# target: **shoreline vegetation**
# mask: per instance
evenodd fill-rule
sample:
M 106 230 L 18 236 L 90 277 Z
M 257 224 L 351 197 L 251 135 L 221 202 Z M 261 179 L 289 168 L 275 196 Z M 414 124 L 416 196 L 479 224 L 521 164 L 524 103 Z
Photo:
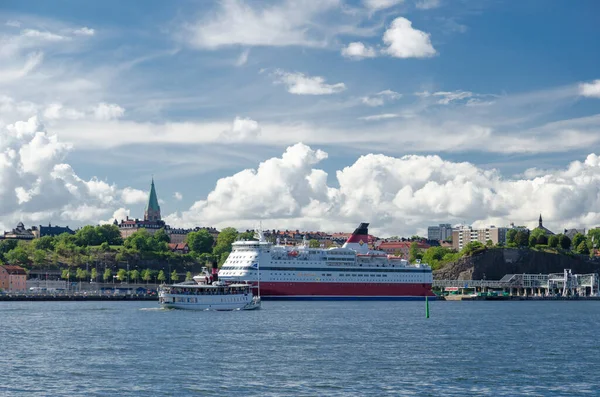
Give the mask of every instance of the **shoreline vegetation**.
M 64 233 L 56 237 L 46 236 L 29 241 L 6 239 L 0 241 L 0 264 L 19 265 L 29 271 L 43 272 L 47 271 L 60 272 L 60 278 L 66 281 L 76 282 L 80 281 L 108 282 L 129 280 L 135 282 L 176 282 L 182 280 L 184 273 L 186 279 L 191 279 L 192 273 L 199 272 L 202 266 L 217 267 L 223 263 L 231 250 L 232 243 L 238 239 L 253 239 L 253 234 L 249 232 L 238 233 L 235 228 L 224 228 L 215 239 L 208 231 L 204 230 L 188 233 L 186 240 L 190 253 L 172 252 L 168 246 L 170 239 L 163 229 L 158 230 L 152 235 L 144 228 L 123 239 L 117 226 L 113 225 L 88 226 L 78 229 L 75 234 Z

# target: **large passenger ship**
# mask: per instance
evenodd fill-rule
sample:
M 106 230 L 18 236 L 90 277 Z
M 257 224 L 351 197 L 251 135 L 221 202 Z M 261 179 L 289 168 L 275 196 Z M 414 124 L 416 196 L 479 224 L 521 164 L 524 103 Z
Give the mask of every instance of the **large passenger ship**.
M 428 265 L 419 263 L 412 265 L 400 257 L 392 256 L 383 251 L 368 249 L 368 223 L 361 223 L 341 248 L 309 248 L 306 239 L 301 246 L 291 246 L 276 244 L 266 241 L 262 231 L 257 230 L 258 241 L 237 241 L 233 243 L 232 251 L 218 273 L 219 279 L 226 282 L 248 281 L 254 283 L 260 282 L 261 295 L 263 299 L 293 299 L 338 300 L 351 299 L 380 300 L 423 299 L 436 296 L 431 292 L 432 272 Z

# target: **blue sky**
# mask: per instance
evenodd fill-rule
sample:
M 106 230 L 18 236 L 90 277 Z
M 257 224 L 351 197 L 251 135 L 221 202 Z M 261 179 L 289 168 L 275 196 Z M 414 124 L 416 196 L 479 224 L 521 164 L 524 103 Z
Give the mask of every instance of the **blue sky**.
M 588 187 L 600 173 L 586 157 L 597 152 L 600 144 L 600 53 L 594 49 L 600 36 L 600 4 L 595 1 L 491 1 L 407 0 L 240 1 L 22 1 L 4 0 L 0 6 L 0 130 L 7 137 L 3 152 L 33 146 L 45 161 L 20 171 L 24 161 L 13 158 L 3 171 L 5 184 L 0 224 L 7 228 L 14 222 L 92 223 L 124 215 L 141 216 L 151 174 L 155 177 L 165 216 L 174 225 L 210 224 L 249 227 L 261 219 L 274 227 L 350 228 L 355 221 L 368 220 L 383 233 L 413 233 L 434 222 L 492 223 L 534 222 L 536 213 L 546 212 L 551 226 L 599 224 L 597 190 L 587 190 L 566 204 L 562 198 Z M 15 124 L 33 118 L 27 134 L 15 132 Z M 439 162 L 453 172 L 443 176 L 431 167 Z M 44 132 L 45 143 L 33 145 L 34 130 Z M 510 196 L 516 185 L 524 189 L 520 200 Z M 69 175 L 55 173 L 60 164 L 69 164 Z M 449 195 L 469 204 L 457 206 L 447 199 Z M 253 175 L 237 174 L 245 169 L 256 169 Z M 382 183 L 370 185 L 369 176 Z

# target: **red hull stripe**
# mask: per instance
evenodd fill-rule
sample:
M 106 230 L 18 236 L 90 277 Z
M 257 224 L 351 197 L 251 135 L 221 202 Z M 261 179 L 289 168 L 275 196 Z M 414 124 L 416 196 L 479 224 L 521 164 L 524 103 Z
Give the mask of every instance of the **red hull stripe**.
M 308 282 L 260 282 L 260 292 L 261 296 L 297 296 L 346 297 L 350 296 L 363 297 L 416 297 L 435 296 L 431 290 L 431 284 L 393 283 L 330 283 Z

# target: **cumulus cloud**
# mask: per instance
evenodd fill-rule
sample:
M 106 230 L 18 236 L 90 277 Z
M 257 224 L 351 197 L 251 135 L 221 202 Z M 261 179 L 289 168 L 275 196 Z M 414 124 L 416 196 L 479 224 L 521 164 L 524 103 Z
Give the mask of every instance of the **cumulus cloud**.
M 366 96 L 361 98 L 361 100 L 365 105 L 373 107 L 382 106 L 387 102 L 399 99 L 402 95 L 396 92 L 389 90 L 385 90 L 375 94 L 371 96 Z
M 342 56 L 353 59 L 359 59 L 377 57 L 377 52 L 375 48 L 366 45 L 361 42 L 352 42 L 347 46 L 343 48 L 341 52 Z
M 600 79 L 599 79 L 589 83 L 584 83 L 580 84 L 579 89 L 580 87 L 580 95 L 588 97 L 591 97 L 600 98 Z
M 148 198 L 148 193 L 144 191 L 137 189 L 126 187 L 121 192 L 121 197 L 122 201 L 126 204 L 139 204 L 147 202 Z
M 173 196 L 177 201 L 181 201 L 183 198 L 182 194 L 179 192 L 175 192 Z
M 363 4 L 368 8 L 372 10 L 376 11 L 389 8 L 399 4 L 403 3 L 404 0 L 363 0 Z
M 82 36 L 92 36 L 95 34 L 95 30 L 91 28 L 85 27 L 81 27 L 81 28 L 73 30 L 73 34 L 75 35 Z
M 385 32 L 383 36 L 383 41 L 388 47 L 383 51 L 392 57 L 403 58 L 425 58 L 435 56 L 436 52 L 431 43 L 429 34 L 412 27 L 412 22 L 403 17 L 399 17 L 394 20 L 389 28 Z
M 41 31 L 33 29 L 26 29 L 21 32 L 21 35 L 24 37 L 33 38 L 42 40 L 51 41 L 57 41 L 68 40 L 68 37 L 47 31 Z
M 18 221 L 29 222 L 48 222 L 72 221 L 94 223 L 124 204 L 139 202 L 139 191 L 129 188 L 121 190 L 114 185 L 95 178 L 85 180 L 79 177 L 70 165 L 64 162 L 71 148 L 70 144 L 60 141 L 57 135 L 47 132 L 37 117 L 32 117 L 27 120 L 8 125 L 0 131 L 0 204 L 0 216 L 3 220 L 3 225 L 14 226 Z
M 100 120 L 108 120 L 120 118 L 124 115 L 125 109 L 116 104 L 99 103 L 93 110 L 95 117 Z
M 241 0 L 225 0 L 219 3 L 220 9 L 213 13 L 195 22 L 187 24 L 180 37 L 194 47 L 211 49 L 233 45 L 260 46 L 286 46 L 290 45 L 316 47 L 324 45 L 320 28 L 316 22 L 320 15 L 339 6 L 340 0 L 300 1 L 290 1 L 278 2 L 272 5 L 254 5 L 249 2 Z
M 426 58 L 435 56 L 437 53 L 432 44 L 430 38 L 430 34 L 414 28 L 411 21 L 402 17 L 396 17 L 385 32 L 382 38 L 384 45 L 380 50 L 367 46 L 361 42 L 353 42 L 342 49 L 342 55 L 349 58 L 357 60 L 375 57 L 379 55 L 385 55 L 398 58 Z
M 236 117 L 230 129 L 221 133 L 221 137 L 224 141 L 235 142 L 247 141 L 249 140 L 256 139 L 260 134 L 260 127 L 257 121 L 248 118 L 244 118 Z
M 271 74 L 275 79 L 275 83 L 286 85 L 288 92 L 293 94 L 302 95 L 327 95 L 339 93 L 347 89 L 344 83 L 326 84 L 324 78 L 319 76 L 308 76 L 299 72 L 288 72 L 278 69 Z
M 255 169 L 249 169 L 219 180 L 206 199 L 195 203 L 181 215 L 171 215 L 168 221 L 189 226 L 208 223 L 220 226 L 252 227 L 259 219 L 272 221 L 272 226 L 263 222 L 266 227 L 313 227 L 328 231 L 347 230 L 359 221 L 371 222 L 374 231 L 384 234 L 398 234 L 409 235 L 429 224 L 441 221 L 504 225 L 512 222 L 534 226 L 541 211 L 546 225 L 559 232 L 564 227 L 596 227 L 600 222 L 600 156 L 591 153 L 584 161 L 575 161 L 564 169 L 538 173 L 530 178 L 512 178 L 501 175 L 498 171 L 482 169 L 470 163 L 447 161 L 438 156 L 409 155 L 398 158 L 375 154 L 361 156 L 355 163 L 335 172 L 335 180 L 329 186 L 327 173 L 315 167 L 328 155 L 300 143 L 288 148 L 282 156 L 266 160 Z

